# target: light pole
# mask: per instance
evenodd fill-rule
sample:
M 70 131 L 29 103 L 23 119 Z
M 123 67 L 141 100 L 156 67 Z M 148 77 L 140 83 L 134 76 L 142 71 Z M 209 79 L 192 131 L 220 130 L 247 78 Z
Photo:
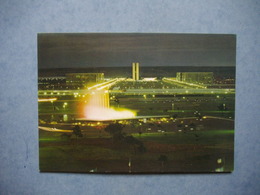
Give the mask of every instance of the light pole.
M 64 102 L 63 107 L 65 111 L 66 106 L 68 105 L 67 102 Z
M 129 169 L 129 173 L 131 173 L 131 157 L 129 157 L 128 165 Z

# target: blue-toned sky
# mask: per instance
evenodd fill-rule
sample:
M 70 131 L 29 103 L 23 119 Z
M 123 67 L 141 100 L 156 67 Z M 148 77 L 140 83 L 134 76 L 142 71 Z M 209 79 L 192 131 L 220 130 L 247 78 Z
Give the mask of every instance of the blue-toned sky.
M 99 67 L 122 66 L 131 66 L 131 62 L 138 62 L 143 66 L 235 66 L 236 44 L 236 35 L 198 34 L 155 34 L 151 33 L 147 34 L 129 33 L 83 33 L 81 34 L 38 34 L 38 64 L 39 68 L 76 68 Z

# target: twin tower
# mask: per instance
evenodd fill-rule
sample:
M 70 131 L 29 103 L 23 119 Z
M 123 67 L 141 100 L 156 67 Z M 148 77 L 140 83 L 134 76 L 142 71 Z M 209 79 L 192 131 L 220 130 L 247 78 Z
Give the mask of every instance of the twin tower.
M 133 62 L 132 65 L 132 79 L 135 81 L 139 80 L 139 62 Z

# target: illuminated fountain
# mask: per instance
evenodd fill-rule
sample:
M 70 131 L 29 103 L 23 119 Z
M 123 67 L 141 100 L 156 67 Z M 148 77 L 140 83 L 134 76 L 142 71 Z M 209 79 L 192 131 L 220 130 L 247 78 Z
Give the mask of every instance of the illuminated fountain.
M 136 115 L 133 111 L 121 108 L 122 109 L 118 109 L 110 108 L 109 101 L 109 95 L 108 91 L 103 89 L 98 89 L 100 90 L 91 90 L 91 92 L 89 96 L 88 97 L 86 106 L 85 104 L 84 113 L 84 117 L 88 120 L 101 120 L 99 121 L 106 120 L 112 120 L 117 119 L 132 118 Z

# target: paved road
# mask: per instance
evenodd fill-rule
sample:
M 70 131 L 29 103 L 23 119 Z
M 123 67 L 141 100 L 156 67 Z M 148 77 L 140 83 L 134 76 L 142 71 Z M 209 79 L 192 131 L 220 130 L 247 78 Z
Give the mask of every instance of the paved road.
M 123 91 L 121 90 L 109 90 L 108 92 L 113 94 L 130 95 L 139 95 L 152 94 L 156 95 L 161 94 L 167 95 L 176 94 L 181 94 L 185 95 L 194 94 L 233 94 L 235 93 L 235 89 L 128 89 Z M 55 97 L 59 96 L 72 95 L 76 94 L 79 95 L 84 95 L 93 93 L 93 90 L 39 90 L 38 93 L 39 96 L 51 96 Z M 100 91 L 101 93 L 104 91 Z
M 38 126 L 39 129 L 41 130 L 53 132 L 58 132 L 71 133 L 74 131 L 70 130 L 66 130 L 53 128 L 47 127 Z

